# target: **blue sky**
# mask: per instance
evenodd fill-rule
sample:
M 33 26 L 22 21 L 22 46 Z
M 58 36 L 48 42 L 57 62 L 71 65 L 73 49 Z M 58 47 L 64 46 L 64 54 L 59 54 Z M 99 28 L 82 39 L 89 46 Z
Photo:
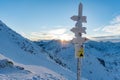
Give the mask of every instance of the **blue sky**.
M 75 35 L 69 30 L 75 25 L 75 22 L 70 19 L 71 16 L 76 15 L 77 15 L 78 8 L 78 4 L 82 1 L 84 7 L 83 10 L 83 15 L 87 16 L 87 23 L 83 25 L 86 27 L 87 27 L 87 35 L 84 35 L 88 37 L 100 36 L 104 36 L 119 35 L 120 33 L 120 4 L 119 6 L 120 0 L 0 0 L 0 20 L 1 20 L 11 28 L 17 32 L 28 38 L 33 40 L 44 39 L 73 39 L 71 38 Z

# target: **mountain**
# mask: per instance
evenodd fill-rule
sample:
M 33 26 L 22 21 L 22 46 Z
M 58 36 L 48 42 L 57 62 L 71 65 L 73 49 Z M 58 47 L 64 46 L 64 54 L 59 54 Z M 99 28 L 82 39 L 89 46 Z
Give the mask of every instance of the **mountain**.
M 54 62 L 48 57 L 46 56 L 46 52 L 44 52 L 44 50 L 31 41 L 23 37 L 8 27 L 1 21 L 0 22 L 0 52 L 1 56 L 4 56 L 4 59 L 2 60 L 7 59 L 9 61 L 10 61 L 16 65 L 22 67 L 31 72 L 34 73 L 33 76 L 37 74 L 40 78 L 43 77 L 44 76 L 43 80 L 45 79 L 46 80 L 46 77 L 52 77 L 47 79 L 51 80 L 74 80 L 75 78 L 75 74 L 66 68 L 62 67 Z M 3 74 L 3 70 L 1 69 L 2 70 L 0 74 L 3 77 L 12 76 L 9 74 L 10 75 Z M 14 75 L 12 78 L 17 78 L 17 79 L 21 80 L 21 78 L 19 79 L 18 76 L 16 76 L 13 74 L 17 74 L 15 73 L 12 74 Z M 33 80 L 42 80 L 40 79 L 36 79 L 30 78 Z M 15 68 L 11 69 L 15 72 Z M 22 75 L 24 77 L 23 75 L 25 74 L 18 74 L 18 75 Z M 28 76 L 31 75 L 31 74 L 28 74 Z M 27 79 L 26 77 L 25 79 Z M 9 78 L 8 80 L 10 80 Z M 56 76 L 58 77 L 55 77 Z M 53 78 L 54 76 L 54 79 Z
M 59 40 L 53 40 L 33 42 L 23 37 L 22 36 L 11 29 L 1 21 L 0 22 L 0 80 L 48 80 L 75 80 L 76 78 L 76 59 L 74 56 L 74 46 L 71 41 L 66 42 L 62 42 Z M 84 58 L 82 58 L 81 72 L 82 74 L 81 76 L 86 78 L 87 79 L 82 78 L 82 80 L 118 80 L 120 79 L 119 75 L 120 71 L 120 64 L 119 60 L 120 44 L 119 42 L 115 43 L 111 42 L 103 42 L 90 41 L 85 43 L 85 54 Z
M 95 41 L 100 41 L 107 42 L 105 41 L 116 42 L 120 42 L 120 36 L 119 35 L 116 35 L 112 36 L 105 36 L 93 37 L 92 39 Z
M 119 66 L 120 66 L 119 61 L 120 53 L 119 55 L 120 49 L 120 43 L 107 42 L 103 42 L 89 41 L 85 43 L 85 55 L 83 59 L 82 57 L 82 70 L 81 72 L 83 77 L 87 78 L 89 80 L 118 80 L 120 79 L 119 74 L 120 71 L 118 70 L 120 69 Z M 43 48 L 51 59 L 52 59 L 57 63 L 66 68 L 67 68 L 72 71 L 76 73 L 76 59 L 74 57 L 74 45 L 70 42 L 61 43 L 61 41 L 57 40 L 51 40 L 49 41 L 43 41 L 35 42 L 37 45 Z M 57 62 L 58 60 L 60 63 Z
M 119 80 L 120 78 L 120 73 L 119 75 L 120 71 L 120 60 L 119 62 L 120 56 L 120 42 L 109 42 L 111 41 L 103 42 L 102 41 L 100 42 L 90 41 L 90 42 L 86 44 L 86 48 L 88 48 L 91 54 L 97 57 L 100 62 L 106 69 L 110 74 L 112 74 L 113 77 L 114 75 L 115 80 Z

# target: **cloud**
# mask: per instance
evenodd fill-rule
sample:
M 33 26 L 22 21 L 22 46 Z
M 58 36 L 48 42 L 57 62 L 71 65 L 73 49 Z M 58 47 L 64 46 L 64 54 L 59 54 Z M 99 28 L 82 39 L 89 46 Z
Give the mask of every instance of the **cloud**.
M 105 36 L 116 36 L 120 35 L 120 15 L 117 16 L 111 20 L 109 24 L 105 26 L 99 27 L 95 29 L 92 30 L 96 33 L 93 35 L 90 36 L 92 37 Z
M 58 37 L 55 35 L 51 34 L 44 32 L 46 33 L 40 32 L 33 32 L 29 33 L 25 33 L 21 35 L 33 41 L 40 40 L 45 40 L 56 39 Z
M 58 28 L 60 29 L 55 29 L 47 31 L 36 32 L 32 32 L 28 33 L 21 32 L 21 35 L 29 39 L 34 41 L 39 40 L 47 40 L 56 39 L 67 40 L 71 40 L 73 36 L 74 35 L 72 35 L 68 33 L 67 34 L 67 29 L 63 28 Z
M 99 27 L 95 29 L 92 30 L 95 32 L 99 31 L 103 28 Z
M 116 16 L 111 22 L 111 24 L 113 24 L 120 23 L 120 15 Z
M 48 32 L 51 34 L 62 34 L 66 32 L 66 29 L 64 28 L 60 29 L 55 29 Z
M 102 31 L 114 34 L 120 34 L 120 23 L 116 24 L 114 24 L 106 26 L 102 29 Z
M 72 39 L 74 35 L 73 35 L 66 33 L 65 34 L 59 35 L 58 39 L 64 40 L 68 40 L 66 41 L 71 40 L 72 40 Z
M 102 30 L 104 32 L 110 33 L 115 35 L 119 35 L 120 33 L 120 15 L 118 16 L 112 20 L 110 25 L 105 26 Z

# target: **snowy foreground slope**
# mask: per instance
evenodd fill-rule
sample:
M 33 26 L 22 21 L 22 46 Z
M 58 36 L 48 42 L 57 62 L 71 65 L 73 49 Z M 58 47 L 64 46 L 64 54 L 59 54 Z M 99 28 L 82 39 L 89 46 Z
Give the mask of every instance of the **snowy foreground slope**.
M 25 67 L 22 67 L 14 65 L 14 63 L 13 62 L 6 59 L 2 59 L 4 60 L 0 60 L 0 80 L 64 80 L 66 79 L 52 71 L 47 69 L 47 68 L 42 67 L 38 66 L 40 67 L 36 66 L 31 66 L 21 65 Z M 23 69 L 25 68 L 28 70 Z
M 26 68 L 24 69 L 29 71 L 35 74 L 28 74 L 27 74 L 24 76 L 24 72 L 23 74 L 20 70 L 20 73 L 16 73 L 16 71 L 14 71 L 15 68 L 11 69 L 13 70 L 13 74 L 10 73 L 9 70 L 5 69 L 3 70 L 1 68 L 0 70 L 2 70 L 1 73 L 0 74 L 3 78 L 7 77 L 6 78 L 5 80 L 10 80 L 12 79 L 8 79 L 12 76 L 10 75 L 14 76 L 12 77 L 13 79 L 11 80 L 16 80 L 16 78 L 20 80 L 22 79 L 20 78 L 22 75 L 23 80 L 26 80 L 27 78 L 24 79 L 24 77 L 25 77 L 28 76 L 28 79 L 30 75 L 32 76 L 33 75 L 33 76 L 37 74 L 37 75 L 41 77 L 39 78 L 43 77 L 43 79 L 33 79 L 33 77 L 32 77 L 29 79 L 35 80 L 47 80 L 46 76 L 47 77 L 51 77 L 53 78 L 48 78 L 48 80 L 74 80 L 76 76 L 75 77 L 75 73 L 72 72 L 66 68 L 62 67 L 54 62 L 50 60 L 50 58 L 45 55 L 46 53 L 38 46 L 29 40 L 25 38 L 24 38 L 20 35 L 9 28 L 2 22 L 0 20 L 0 54 L 1 54 L 0 56 L 4 56 L 4 59 L 7 59 L 11 61 L 16 65 L 22 67 Z M 4 75 L 4 73 L 3 71 L 5 70 L 6 70 L 6 72 Z M 8 71 L 9 74 L 6 74 L 7 72 Z M 39 75 L 43 75 L 44 76 L 41 76 Z M 20 77 L 18 76 L 19 74 L 20 76 Z M 2 60 L 1 57 L 0 59 Z M 42 73 L 43 71 L 43 74 Z
M 119 42 L 115 43 L 109 42 L 102 42 L 90 41 L 86 43 L 85 44 L 85 56 L 82 60 L 82 72 L 81 72 L 83 77 L 85 77 L 89 80 L 120 80 L 120 61 L 119 63 L 120 55 L 120 44 Z M 53 40 L 49 41 L 46 41 L 34 42 L 38 45 L 44 49 L 50 57 L 52 59 L 57 63 L 64 67 L 65 67 L 74 72 L 76 72 L 76 59 L 74 57 L 74 45 L 70 42 L 61 43 L 59 40 Z
M 11 61 L 7 60 L 9 59 L 4 59 L 7 58 L 2 55 L 0 55 L 0 60 L 1 58 L 0 63 L 0 80 L 67 80 L 62 76 L 61 76 L 54 72 L 44 67 L 40 66 L 29 65 L 17 64 L 16 62 L 16 65 Z M 17 65 L 21 65 L 19 66 L 15 66 Z M 24 67 L 21 67 L 22 66 Z

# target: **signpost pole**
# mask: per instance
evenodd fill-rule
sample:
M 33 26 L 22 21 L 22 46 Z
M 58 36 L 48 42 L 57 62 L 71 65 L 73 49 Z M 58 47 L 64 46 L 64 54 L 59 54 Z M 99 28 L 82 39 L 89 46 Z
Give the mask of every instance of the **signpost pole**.
M 83 27 L 82 25 L 83 21 L 84 23 L 88 22 L 86 20 L 86 16 L 82 16 L 82 12 L 83 6 L 81 2 L 79 5 L 78 14 L 78 16 L 76 16 L 76 15 L 71 17 L 71 18 L 73 21 L 77 21 L 74 28 L 71 29 L 72 32 L 75 33 L 75 39 L 74 37 L 72 41 L 75 45 L 75 56 L 77 59 L 77 80 L 81 80 L 81 62 L 83 56 L 84 58 L 84 51 L 83 44 L 86 40 L 86 38 L 84 37 L 82 37 L 82 33 L 83 33 L 87 34 L 86 33 L 85 29 L 86 31 L 86 27 Z
M 82 80 L 80 79 L 81 73 L 80 75 L 81 71 L 80 73 L 81 70 L 80 67 L 81 69 L 80 65 L 81 67 L 81 59 L 79 58 L 77 58 L 77 80 Z

